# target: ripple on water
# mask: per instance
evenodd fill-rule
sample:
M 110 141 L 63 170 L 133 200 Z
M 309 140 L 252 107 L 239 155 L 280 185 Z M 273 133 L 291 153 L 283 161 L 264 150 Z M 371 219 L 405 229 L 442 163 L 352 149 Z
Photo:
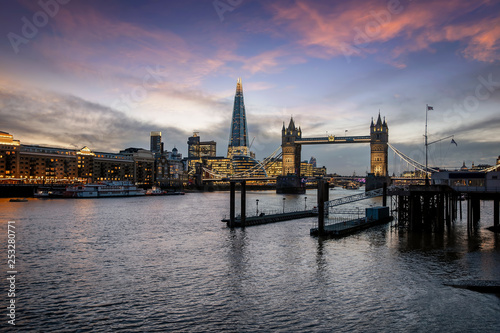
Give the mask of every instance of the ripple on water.
M 234 230 L 227 229 L 219 220 L 228 210 L 228 192 L 216 192 L 173 197 L 109 199 L 103 200 L 31 200 L 29 210 L 15 211 L 6 207 L 10 203 L 0 201 L 0 218 L 17 221 L 19 276 L 17 300 L 20 327 L 26 331 L 88 331 L 103 332 L 120 330 L 133 332 L 154 331 L 198 332 L 205 331 L 258 332 L 323 331 L 432 331 L 500 331 L 500 304 L 496 296 L 443 286 L 445 280 L 461 278 L 488 278 L 500 276 L 499 238 L 482 231 L 470 238 L 463 223 L 458 222 L 453 233 L 439 236 L 412 235 L 383 226 L 339 240 L 319 240 L 308 235 L 313 219 L 307 219 Z M 248 192 L 248 207 L 260 198 L 259 209 L 281 209 L 284 197 L 269 192 Z M 286 204 L 304 208 L 303 196 L 286 196 Z M 5 251 L 5 223 L 1 223 L 2 245 Z M 315 192 L 308 192 L 308 203 L 315 202 Z

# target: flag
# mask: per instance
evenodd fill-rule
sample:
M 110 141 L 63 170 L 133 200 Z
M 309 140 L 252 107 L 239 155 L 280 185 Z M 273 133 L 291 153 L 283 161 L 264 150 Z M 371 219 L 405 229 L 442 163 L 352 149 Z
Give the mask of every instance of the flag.
M 427 110 L 434 110 L 432 106 L 427 106 Z
M 454 139 L 452 139 L 450 144 L 455 144 L 457 147 L 458 145 Z

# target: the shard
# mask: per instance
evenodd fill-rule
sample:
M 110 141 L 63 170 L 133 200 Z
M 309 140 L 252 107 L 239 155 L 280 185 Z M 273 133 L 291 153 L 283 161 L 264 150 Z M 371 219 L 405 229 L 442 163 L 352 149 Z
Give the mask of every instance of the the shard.
M 237 83 L 236 92 L 234 102 L 231 126 L 231 131 L 229 140 L 228 151 L 228 158 L 238 155 L 243 155 L 248 156 L 249 154 L 248 141 L 246 116 L 241 79 L 242 78 L 238 78 Z

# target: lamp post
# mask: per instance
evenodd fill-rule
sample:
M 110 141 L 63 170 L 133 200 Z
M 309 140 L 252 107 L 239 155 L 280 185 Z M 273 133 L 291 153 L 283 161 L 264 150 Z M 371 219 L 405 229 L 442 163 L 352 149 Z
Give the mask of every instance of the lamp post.
M 283 213 L 285 213 L 285 202 L 286 198 L 283 198 Z
M 345 130 L 345 136 L 347 136 L 347 134 L 348 130 Z
M 307 210 L 307 197 L 303 198 L 305 199 L 305 210 Z
M 258 215 L 259 212 L 258 207 L 259 199 L 256 199 L 256 214 Z

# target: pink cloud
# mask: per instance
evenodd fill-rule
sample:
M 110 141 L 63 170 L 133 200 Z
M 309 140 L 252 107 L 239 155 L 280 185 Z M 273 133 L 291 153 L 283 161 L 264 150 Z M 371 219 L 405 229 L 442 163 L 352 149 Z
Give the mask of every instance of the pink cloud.
M 92 73 L 110 78 L 124 78 L 133 74 L 135 70 L 149 66 L 163 66 L 166 70 L 166 75 L 178 79 L 183 78 L 193 84 L 199 83 L 204 76 L 218 70 L 224 63 L 220 59 L 207 55 L 175 33 L 164 29 L 148 28 L 132 23 L 109 17 L 88 6 L 79 6 L 70 8 L 62 7 L 59 12 L 50 23 L 52 28 L 43 32 L 33 42 L 34 49 L 45 59 L 67 75 L 86 76 Z
M 280 58 L 286 55 L 285 51 L 279 50 L 272 50 L 270 51 L 264 52 L 252 57 L 246 59 L 242 59 L 243 63 L 244 63 L 242 68 L 247 71 L 253 74 L 259 72 L 266 72 L 270 70 L 274 69 L 279 66 L 280 62 L 279 58 Z
M 495 3 L 487 0 L 481 1 L 456 0 L 437 2 L 408 2 L 404 1 L 376 2 L 366 0 L 327 4 L 297 0 L 293 6 L 277 3 L 271 6 L 274 16 L 274 22 L 279 26 L 284 26 L 297 44 L 301 46 L 308 55 L 320 58 L 329 58 L 349 54 L 349 56 L 364 56 L 374 53 L 389 53 L 385 61 L 399 67 L 405 67 L 403 57 L 413 52 L 424 50 L 433 51 L 433 44 L 441 42 L 461 42 L 462 46 L 461 52 L 467 58 L 482 61 L 494 61 L 500 59 L 499 45 L 500 37 L 500 21 L 499 17 L 489 18 L 482 18 L 471 16 L 472 12 L 482 6 L 488 6 Z M 397 41 L 398 46 L 388 50 L 391 41 Z

